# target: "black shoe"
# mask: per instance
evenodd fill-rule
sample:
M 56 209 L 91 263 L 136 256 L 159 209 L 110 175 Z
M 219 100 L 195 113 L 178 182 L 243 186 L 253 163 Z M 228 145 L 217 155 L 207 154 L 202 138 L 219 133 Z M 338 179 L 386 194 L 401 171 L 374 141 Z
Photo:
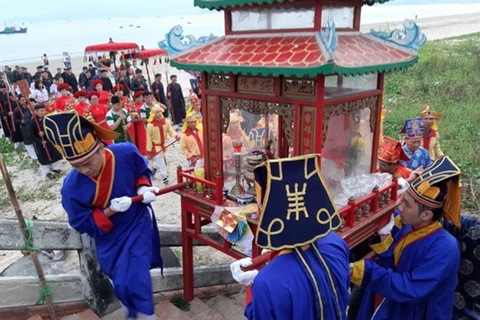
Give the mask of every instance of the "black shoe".
M 50 172 L 45 176 L 48 178 L 53 180 L 54 179 L 55 179 L 54 173 Z
M 62 171 L 58 169 L 56 169 L 52 170 L 52 171 L 57 174 L 61 174 Z
M 153 168 L 152 171 L 152 177 L 156 175 L 155 174 L 157 173 L 157 168 Z
M 169 184 L 169 182 L 168 178 L 164 178 L 163 181 L 164 184 L 167 185 Z

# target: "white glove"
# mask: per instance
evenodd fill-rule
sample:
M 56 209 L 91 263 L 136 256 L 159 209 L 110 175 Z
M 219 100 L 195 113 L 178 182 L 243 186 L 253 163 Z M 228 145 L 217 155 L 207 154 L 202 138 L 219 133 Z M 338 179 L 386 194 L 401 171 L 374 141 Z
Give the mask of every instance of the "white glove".
M 257 275 L 258 274 L 258 270 L 254 270 L 248 271 L 245 272 L 241 270 L 241 267 L 247 267 L 251 265 L 252 265 L 252 259 L 250 258 L 245 258 L 238 260 L 231 264 L 230 267 L 233 278 L 239 283 L 246 286 L 252 283 L 254 279 Z
M 271 251 L 270 249 L 262 249 L 261 254 L 262 255 Z
M 147 192 L 156 193 L 160 191 L 161 190 L 157 187 L 154 187 L 142 186 L 137 189 L 137 195 L 142 195 Z
M 148 191 L 144 193 L 143 194 L 143 198 L 142 203 L 147 204 L 148 204 L 152 202 L 156 201 L 156 198 L 155 194 L 149 191 Z
M 409 184 L 405 179 L 401 178 L 399 178 L 398 181 L 399 188 L 397 192 L 397 196 L 399 196 L 403 194 L 407 189 L 409 185 Z
M 143 198 L 142 203 L 147 204 L 156 201 L 156 197 L 154 193 L 159 192 L 160 189 L 158 187 L 154 187 L 142 186 L 137 189 L 137 194 L 139 195 L 143 195 Z
M 381 229 L 378 232 L 379 235 L 389 235 L 394 225 L 395 221 L 394 214 L 392 213 L 389 221 L 387 225 L 386 225 Z
M 123 212 L 127 211 L 130 207 L 132 203 L 132 201 L 130 197 L 124 196 L 125 197 L 115 198 L 111 200 L 110 209 L 114 211 L 115 212 Z

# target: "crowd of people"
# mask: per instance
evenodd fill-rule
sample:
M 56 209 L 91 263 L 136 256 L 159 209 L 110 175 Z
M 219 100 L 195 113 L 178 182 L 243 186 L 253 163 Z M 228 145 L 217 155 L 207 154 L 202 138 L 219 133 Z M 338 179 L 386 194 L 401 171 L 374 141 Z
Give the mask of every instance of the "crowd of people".
M 128 141 L 135 144 L 143 156 L 153 160 L 153 171 L 158 172 L 164 183 L 169 183 L 165 162 L 165 155 L 168 137 L 178 140 L 180 131 L 190 133 L 186 121 L 195 113 L 195 123 L 201 123 L 200 100 L 201 96 L 200 87 L 191 88 L 189 97 L 190 105 L 188 111 L 181 86 L 174 75 L 170 76 L 170 83 L 164 88 L 161 74 L 156 74 L 153 82 L 148 84 L 141 70 L 134 61 L 112 75 L 107 68 L 97 68 L 93 64 L 83 67 L 83 71 L 78 76 L 72 73 L 71 64 L 65 63 L 65 69 L 58 68 L 54 77 L 48 69 L 48 65 L 38 66 L 36 73 L 32 76 L 26 68 L 16 66 L 14 70 L 5 65 L 5 73 L 0 84 L 0 114 L 3 133 L 12 143 L 16 150 L 22 141 L 30 158 L 39 161 L 43 177 L 53 179 L 60 173 L 58 158 L 62 159 L 57 151 L 43 139 L 43 117 L 53 113 L 74 110 L 81 116 L 106 129 L 121 133 L 117 139 L 103 141 L 106 145 Z M 30 96 L 22 96 L 19 82 L 26 82 L 30 87 Z M 200 150 L 193 155 L 186 146 L 182 149 L 188 156 L 188 162 L 192 164 L 192 156 L 200 156 Z

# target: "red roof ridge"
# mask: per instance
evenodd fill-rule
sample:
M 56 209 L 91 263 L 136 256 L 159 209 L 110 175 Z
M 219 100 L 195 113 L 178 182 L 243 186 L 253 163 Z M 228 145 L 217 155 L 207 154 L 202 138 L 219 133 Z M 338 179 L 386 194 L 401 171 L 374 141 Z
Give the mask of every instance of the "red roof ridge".
M 310 31 L 306 31 L 302 32 L 284 32 L 280 33 L 276 32 L 267 33 L 243 34 L 234 34 L 223 36 L 226 38 L 232 39 L 239 38 L 239 39 L 244 38 L 279 38 L 300 37 L 313 36 L 318 32 Z

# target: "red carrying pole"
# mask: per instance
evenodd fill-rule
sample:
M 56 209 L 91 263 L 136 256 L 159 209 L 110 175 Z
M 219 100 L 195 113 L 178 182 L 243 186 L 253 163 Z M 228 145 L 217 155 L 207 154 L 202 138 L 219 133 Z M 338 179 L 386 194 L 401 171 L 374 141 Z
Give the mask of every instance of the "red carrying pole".
M 162 195 L 167 193 L 181 189 L 182 189 L 188 184 L 185 182 L 181 182 L 183 183 L 178 183 L 174 185 L 163 188 L 157 193 L 154 194 L 157 196 Z M 143 195 L 139 195 L 132 197 L 132 203 L 140 202 L 143 201 Z

